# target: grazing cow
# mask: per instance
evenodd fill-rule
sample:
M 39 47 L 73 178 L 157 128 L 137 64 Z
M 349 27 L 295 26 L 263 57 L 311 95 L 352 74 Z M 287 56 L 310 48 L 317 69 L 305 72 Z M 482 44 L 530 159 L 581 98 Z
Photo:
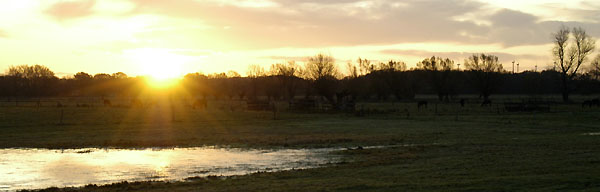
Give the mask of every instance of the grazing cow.
M 492 105 L 492 101 L 489 99 L 485 99 L 482 103 L 481 105 L 482 107 L 485 106 L 491 106 Z
M 600 107 L 600 99 L 594 99 L 590 100 L 585 100 L 582 104 L 582 108 L 586 106 L 590 107 L 590 108 L 594 106 Z
M 460 102 L 461 107 L 465 107 L 464 106 L 466 102 L 466 99 L 461 99 Z
M 105 107 L 108 107 L 112 106 L 111 101 L 107 99 L 105 99 L 104 98 L 103 103 Z
M 417 105 L 418 105 L 418 109 L 421 109 L 419 108 L 423 107 L 427 108 L 428 102 L 426 101 L 419 101 Z

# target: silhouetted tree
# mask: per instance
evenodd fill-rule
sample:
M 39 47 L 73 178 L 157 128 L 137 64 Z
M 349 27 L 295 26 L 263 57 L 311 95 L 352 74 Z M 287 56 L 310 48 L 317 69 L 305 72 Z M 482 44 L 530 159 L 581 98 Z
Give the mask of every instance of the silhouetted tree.
M 291 101 L 295 97 L 298 86 L 299 79 L 298 75 L 300 74 L 301 70 L 300 66 L 293 61 L 290 61 L 285 64 L 280 64 L 280 63 L 272 65 L 271 68 L 272 73 L 276 78 L 279 82 L 285 92 L 285 96 L 287 100 Z
M 418 87 L 416 83 L 415 79 L 412 74 L 406 71 L 407 68 L 405 62 L 391 60 L 386 63 L 380 62 L 374 70 L 368 75 L 371 82 L 372 88 L 377 96 L 380 100 L 385 100 L 392 93 L 398 100 L 403 99 L 410 99 L 414 98 L 416 91 Z
M 305 74 L 307 78 L 313 82 L 313 86 L 317 93 L 318 94 L 323 97 L 334 106 L 336 105 L 336 100 L 335 102 L 334 96 L 337 91 L 336 88 L 337 79 L 336 77 L 338 72 L 336 66 L 334 62 L 334 58 L 330 56 L 322 54 L 318 54 L 318 55 L 308 58 L 308 62 L 305 65 Z
M 99 74 L 95 74 L 93 78 L 96 80 L 104 80 L 111 79 L 111 75 L 104 73 L 97 73 Z
M 56 91 L 52 89 L 52 84 L 56 83 L 58 79 L 50 69 L 44 66 L 40 65 L 35 65 L 31 66 L 27 65 L 19 65 L 17 66 L 10 66 L 7 72 L 8 76 L 12 77 L 13 81 L 14 90 L 20 92 L 22 96 L 42 96 L 51 94 L 51 92 Z
M 88 81 L 92 79 L 93 77 L 87 73 L 83 72 L 79 72 L 74 75 L 74 79 L 80 81 Z
M 466 69 L 469 70 L 469 73 L 472 79 L 471 81 L 480 94 L 486 101 L 492 93 L 498 89 L 502 81 L 500 73 L 504 71 L 503 70 L 502 64 L 498 62 L 498 57 L 493 55 L 479 54 L 475 54 L 465 60 L 464 64 Z
M 257 99 L 259 86 L 259 78 L 260 78 L 266 75 L 265 74 L 264 68 L 258 65 L 249 65 L 248 69 L 246 73 L 248 77 L 249 79 L 250 77 L 250 96 L 252 100 Z
M 443 59 L 439 57 L 432 56 L 431 58 L 427 58 L 417 64 L 417 67 L 424 70 L 428 72 L 430 81 L 434 89 L 437 93 L 438 97 L 440 101 L 444 100 L 448 101 L 450 93 L 454 92 L 454 87 L 455 83 L 452 78 L 452 70 L 454 66 L 454 61 L 447 58 Z
M 44 66 L 40 65 L 35 65 L 31 66 L 27 65 L 19 65 L 17 66 L 10 66 L 8 69 L 8 75 L 23 78 L 49 78 L 54 77 L 54 72 L 53 72 L 48 68 Z
M 224 84 L 223 90 L 225 93 L 229 98 L 231 101 L 235 96 L 239 96 L 241 100 L 246 94 L 246 89 L 244 89 L 243 81 L 241 79 L 241 75 L 235 71 L 231 70 L 230 70 L 226 73 L 226 77 L 221 80 L 225 83 Z
M 124 73 L 122 72 L 116 72 L 118 73 L 113 73 L 112 76 L 113 79 L 127 79 L 128 76 Z
M 366 59 L 361 59 L 360 56 L 357 60 L 358 66 L 351 62 L 347 62 L 347 67 L 349 71 L 349 75 L 343 79 L 343 89 L 347 90 L 349 95 L 351 96 L 353 100 L 360 99 L 358 98 L 367 99 L 370 93 L 369 90 L 369 82 L 366 76 L 374 68 L 370 61 Z
M 365 75 L 369 73 L 370 73 L 375 70 L 375 67 L 372 63 L 371 65 L 371 61 L 366 59 L 362 59 L 359 57 L 357 61 L 358 61 L 358 70 L 357 72 L 359 76 Z
M 589 72 L 592 77 L 597 80 L 600 80 L 600 54 L 598 54 L 591 62 L 590 68 Z
M 203 99 L 205 99 L 210 95 L 211 95 L 210 89 L 208 85 L 208 77 L 205 75 L 201 73 L 195 72 L 197 73 L 189 73 L 184 76 L 183 83 L 184 87 L 193 94 L 197 96 L 197 95 L 201 95 Z
M 591 37 L 581 28 L 575 28 L 571 31 L 563 25 L 559 31 L 553 34 L 554 42 L 553 56 L 555 57 L 557 67 L 561 75 L 562 89 L 562 95 L 563 101 L 567 102 L 569 99 L 569 94 L 571 90 L 570 83 L 577 74 L 578 70 L 585 61 L 588 55 L 591 54 L 595 47 L 595 40 Z M 571 33 L 573 37 L 573 42 L 569 43 Z
M 75 91 L 77 95 L 88 95 L 90 90 L 90 86 L 94 85 L 93 84 L 93 76 L 90 75 L 90 74 L 83 72 L 78 72 L 73 76 L 74 78 L 74 86 L 75 86 L 73 91 Z

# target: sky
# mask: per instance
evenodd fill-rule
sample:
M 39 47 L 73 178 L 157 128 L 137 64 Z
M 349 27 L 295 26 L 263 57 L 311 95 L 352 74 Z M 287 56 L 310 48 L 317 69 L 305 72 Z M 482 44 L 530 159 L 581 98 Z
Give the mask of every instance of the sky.
M 519 63 L 520 71 L 526 70 L 552 68 L 552 34 L 563 25 L 570 27 L 581 27 L 596 39 L 600 39 L 600 0 L 517 0 L 493 0 L 489 1 L 467 0 L 410 0 L 406 1 L 390 0 L 278 0 L 42 0 L 0 0 L 0 73 L 6 71 L 10 65 L 38 64 L 47 66 L 59 76 L 68 76 L 81 71 L 92 74 L 123 72 L 131 76 L 148 75 L 171 77 L 193 72 L 212 73 L 233 70 L 244 75 L 251 63 L 267 67 L 275 63 L 282 63 L 292 60 L 302 63 L 307 57 L 322 53 L 333 56 L 343 72 L 347 62 L 355 62 L 358 57 L 375 61 L 402 60 L 411 68 L 419 61 L 432 55 L 451 58 L 459 63 L 474 53 L 486 53 L 498 56 L 505 69 L 512 70 L 512 61 Z M 597 49 L 592 56 L 600 53 Z

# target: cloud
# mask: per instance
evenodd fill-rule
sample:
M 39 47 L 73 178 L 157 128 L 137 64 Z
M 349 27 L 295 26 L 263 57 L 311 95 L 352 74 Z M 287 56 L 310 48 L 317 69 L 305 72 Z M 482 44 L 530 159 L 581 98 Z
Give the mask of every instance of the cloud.
M 549 42 L 550 33 L 557 29 L 555 24 L 528 13 L 507 9 L 501 9 L 485 3 L 467 0 L 427 1 L 413 0 L 400 3 L 390 0 L 359 1 L 355 0 L 295 1 L 291 0 L 271 1 L 250 1 L 230 0 L 226 1 L 202 0 L 161 1 L 157 0 L 132 0 L 135 8 L 129 14 L 154 14 L 200 22 L 212 27 L 208 34 L 221 37 L 223 45 L 245 49 L 288 47 L 316 47 L 339 46 L 374 45 L 423 42 L 477 44 L 500 44 L 506 47 L 525 45 L 539 45 Z M 454 19 L 469 13 L 487 13 L 481 18 L 460 20 Z M 596 29 L 600 28 L 598 23 L 575 22 Z M 254 2 L 260 2 L 256 5 L 270 5 L 259 8 L 250 5 Z M 484 20 L 490 25 L 483 24 L 473 19 Z
M 45 13 L 54 18 L 60 21 L 64 20 L 75 19 L 85 17 L 94 14 L 93 8 L 95 4 L 95 0 L 80 0 L 78 1 L 62 1 L 54 4 L 49 7 L 45 10 Z
M 148 13 L 197 20 L 212 26 L 217 30 L 225 26 L 231 26 L 231 30 L 220 30 L 218 34 L 229 39 L 231 44 L 252 45 L 263 47 L 273 47 L 290 46 L 299 47 L 345 45 L 382 44 L 417 42 L 457 42 L 472 41 L 470 37 L 460 35 L 461 30 L 473 33 L 482 33 L 488 30 L 472 22 L 454 21 L 451 17 L 466 12 L 478 10 L 483 5 L 472 2 L 467 3 L 461 0 L 439 1 L 415 1 L 401 5 L 391 1 L 380 1 L 370 4 L 361 4 L 357 1 L 316 1 L 312 2 L 280 1 L 278 7 L 260 9 L 240 7 L 228 4 L 221 4 L 184 0 L 174 2 L 133 0 L 137 5 L 132 13 L 139 14 Z
M 550 29 L 538 23 L 539 18 L 529 14 L 517 11 L 506 9 L 501 9 L 488 18 L 492 25 L 488 38 L 494 39 L 498 39 L 503 46 L 508 47 L 522 45 L 537 45 L 549 42 L 550 33 L 555 29 Z

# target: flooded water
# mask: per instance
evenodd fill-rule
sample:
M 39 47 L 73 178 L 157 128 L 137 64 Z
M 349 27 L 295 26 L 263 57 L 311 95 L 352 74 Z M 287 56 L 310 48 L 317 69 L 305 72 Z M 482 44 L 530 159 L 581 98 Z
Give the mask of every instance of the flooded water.
M 341 156 L 329 153 L 336 150 L 343 150 L 338 148 L 312 149 L 251 150 L 242 149 L 203 147 L 201 148 L 146 149 L 98 149 L 94 148 L 61 150 L 35 149 L 0 149 L 0 191 L 9 191 L 21 189 L 36 189 L 52 187 L 82 186 L 88 184 L 106 184 L 124 181 L 166 180 L 180 180 L 190 177 L 215 175 L 219 176 L 240 175 L 261 171 L 279 171 L 283 170 L 312 168 L 340 161 Z

